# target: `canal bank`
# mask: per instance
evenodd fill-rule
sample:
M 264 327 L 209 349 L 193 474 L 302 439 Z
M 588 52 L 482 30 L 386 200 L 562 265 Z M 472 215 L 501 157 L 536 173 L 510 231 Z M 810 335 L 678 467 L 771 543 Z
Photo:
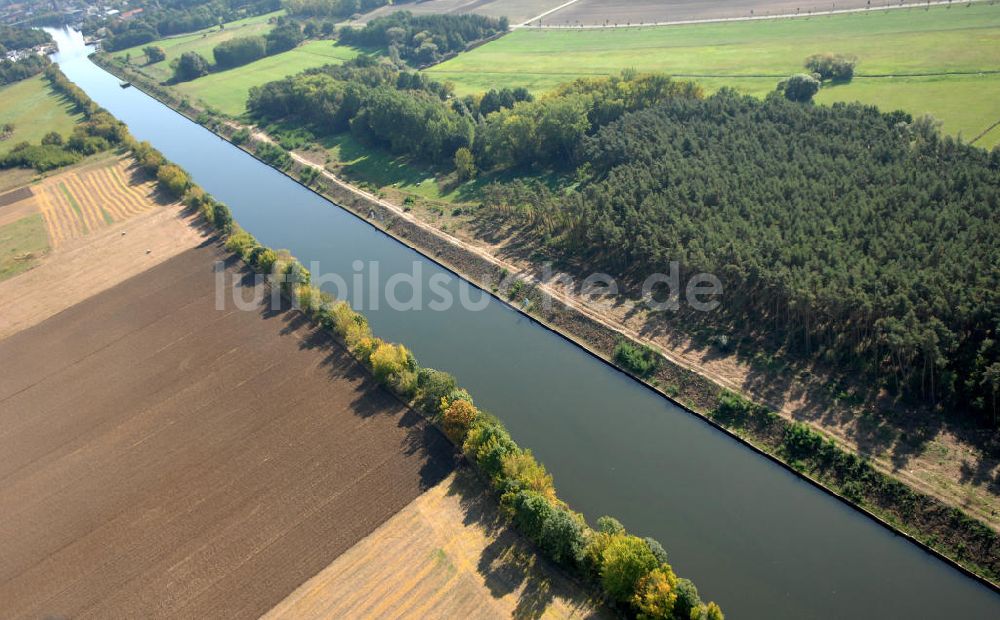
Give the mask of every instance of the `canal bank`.
M 533 449 L 554 473 L 562 496 L 592 519 L 604 513 L 617 514 L 634 531 L 661 539 L 671 554 L 671 561 L 735 617 L 888 617 L 928 615 L 927 591 L 932 587 L 942 614 L 958 608 L 985 617 L 996 611 L 996 595 L 840 504 L 616 372 L 494 300 L 479 312 L 367 312 L 378 332 L 410 345 L 420 359 L 452 372 L 477 395 L 477 402 L 503 419 L 519 442 Z M 287 247 L 304 261 L 319 260 L 326 269 L 348 274 L 353 260 L 380 260 L 383 278 L 404 271 L 407 264 L 423 259 L 250 158 L 133 89 L 119 89 L 117 82 L 82 58 L 62 60 L 63 70 L 101 104 L 130 125 L 137 138 L 147 140 L 191 172 L 197 182 L 232 207 L 238 221 L 268 246 Z M 426 264 L 425 275 L 442 272 L 435 265 Z

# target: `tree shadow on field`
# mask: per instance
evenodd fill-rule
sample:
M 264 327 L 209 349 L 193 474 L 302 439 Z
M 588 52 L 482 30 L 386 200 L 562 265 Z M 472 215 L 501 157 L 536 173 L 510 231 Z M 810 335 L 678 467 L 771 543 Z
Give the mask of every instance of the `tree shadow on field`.
M 280 335 L 298 337 L 297 347 L 301 351 L 313 351 L 322 355 L 319 364 L 327 379 L 334 382 L 349 382 L 353 396 L 346 407 L 353 416 L 363 419 L 382 417 L 395 418 L 397 428 L 404 430 L 399 449 L 402 453 L 419 461 L 419 489 L 426 490 L 438 484 L 455 468 L 455 448 L 439 431 L 394 394 L 379 384 L 372 376 L 351 354 L 342 343 L 316 324 L 284 298 L 273 304 L 268 293 L 259 305 L 259 316 L 266 321 L 280 321 Z M 241 285 L 253 287 L 255 274 L 246 268 L 241 276 Z
M 963 460 L 960 470 L 960 480 L 963 484 L 970 483 L 975 486 L 980 487 L 985 485 L 988 491 L 993 494 L 1000 494 L 1000 468 L 996 467 L 996 462 L 986 459 L 980 459 L 976 460 Z
M 521 537 L 512 529 L 486 485 L 468 466 L 462 465 L 457 470 L 447 490 L 448 496 L 458 496 L 465 526 L 481 529 L 490 541 L 482 551 L 476 567 L 491 595 L 496 598 L 501 598 L 517 592 L 517 602 L 512 614 L 514 618 L 532 619 L 542 617 L 556 597 L 550 575 L 559 574 L 559 569 L 542 558 L 539 551 Z M 582 608 L 590 602 L 581 596 L 580 600 L 570 601 L 578 608 Z M 573 592 L 570 588 L 563 588 L 563 596 L 571 596 Z
M 139 190 L 144 189 L 142 185 L 156 180 L 155 176 L 151 174 L 134 160 L 131 160 L 124 171 L 124 180 L 131 188 Z M 158 185 L 155 185 L 143 194 L 145 198 L 160 206 L 177 203 L 178 200 L 161 189 Z
M 455 477 L 450 484 L 447 492 L 448 496 L 458 496 L 463 515 L 463 524 L 467 526 L 475 525 L 483 529 L 487 536 L 491 538 L 498 536 L 507 527 L 506 521 L 501 514 L 495 500 L 489 494 L 485 487 L 485 482 L 476 476 L 469 466 L 463 464 L 458 466 Z
M 400 420 L 399 425 L 408 428 L 403 443 L 404 453 L 409 456 L 415 456 L 422 462 L 418 472 L 420 488 L 425 491 L 441 483 L 455 468 L 455 454 L 452 444 L 434 427 L 426 423 L 421 416 L 411 409 L 407 408 Z

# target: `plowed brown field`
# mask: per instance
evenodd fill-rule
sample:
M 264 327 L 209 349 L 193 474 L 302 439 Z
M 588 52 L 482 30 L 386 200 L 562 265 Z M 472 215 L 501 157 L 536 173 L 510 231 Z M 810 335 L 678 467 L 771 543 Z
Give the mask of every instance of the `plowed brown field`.
M 221 256 L 215 246 L 203 246 L 183 253 L 0 342 L 0 567 L 0 598 L 3 617 L 256 617 L 269 609 L 452 470 L 453 450 L 441 435 L 381 388 L 344 352 L 292 311 L 216 311 L 212 262 Z

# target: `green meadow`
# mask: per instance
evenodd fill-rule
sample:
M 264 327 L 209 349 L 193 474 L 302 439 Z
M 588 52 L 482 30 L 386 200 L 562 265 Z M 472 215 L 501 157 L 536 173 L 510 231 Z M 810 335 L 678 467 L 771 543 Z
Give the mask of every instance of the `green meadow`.
M 227 114 L 238 115 L 243 113 L 250 88 L 318 66 L 343 62 L 360 54 L 358 50 L 325 39 L 306 42 L 292 50 L 264 58 L 240 67 L 211 74 L 193 81 L 173 85 L 173 90 Z M 143 45 L 113 53 L 113 57 L 128 60 L 132 67 L 162 83 L 172 77 L 171 61 L 186 52 L 194 51 L 214 63 L 213 49 L 222 42 L 233 38 L 267 34 L 273 26 L 267 21 L 281 14 L 281 11 L 224 24 L 224 29 L 215 28 L 188 35 L 160 40 L 150 44 L 164 48 L 166 60 L 150 65 L 145 64 Z
M 210 74 L 199 79 L 174 85 L 175 90 L 227 114 L 239 115 L 245 112 L 245 106 L 250 88 L 300 72 L 306 69 L 329 64 L 338 64 L 356 56 L 361 52 L 354 48 L 337 45 L 328 39 L 307 42 L 292 50 L 264 58 L 237 68 Z
M 43 217 L 40 213 L 36 213 L 7 224 L 0 227 L 0 281 L 10 278 L 31 268 L 38 263 L 38 258 L 49 250 L 49 244 L 47 230 Z
M 482 187 L 496 181 L 510 181 L 522 174 L 517 171 L 505 170 L 479 174 L 475 179 L 461 183 L 456 180 L 450 169 L 415 161 L 409 156 L 390 153 L 383 149 L 367 147 L 347 132 L 319 140 L 328 155 L 328 161 L 340 176 L 358 182 L 368 183 L 375 188 L 421 199 L 411 206 L 416 208 L 429 207 L 432 212 L 440 205 L 463 205 L 477 201 Z M 555 189 L 565 180 L 556 173 L 532 175 Z M 437 215 L 447 218 L 448 212 L 437 212 Z
M 944 131 L 971 139 L 1000 118 L 1000 4 L 981 3 L 948 7 L 919 8 L 791 19 L 609 30 L 520 30 L 427 70 L 438 79 L 454 82 L 460 95 L 505 86 L 525 86 L 539 93 L 579 77 L 618 74 L 623 68 L 663 72 L 700 81 L 710 92 L 727 85 L 760 97 L 773 89 L 779 79 L 803 70 L 802 63 L 810 54 L 828 52 L 857 55 L 856 78 L 849 84 L 826 87 L 816 98 L 821 103 L 858 100 L 888 109 L 901 108 L 915 114 L 930 113 L 943 122 Z M 977 143 L 988 147 L 1000 142 L 1000 129 L 995 129 Z
M 238 115 L 245 111 L 245 104 L 250 88 L 314 67 L 342 62 L 358 55 L 359 51 L 349 47 L 336 45 L 333 41 L 318 40 L 306 42 L 292 50 L 271 56 L 237 68 L 211 74 L 193 81 L 177 84 L 172 87 L 180 93 L 227 114 Z M 184 53 L 192 51 L 200 54 L 210 62 L 214 62 L 213 49 L 222 42 L 234 38 L 267 34 L 274 26 L 269 21 L 283 12 L 276 12 L 227 23 L 221 29 L 217 27 L 182 36 L 163 39 L 150 44 L 163 48 L 166 53 L 166 60 L 153 64 L 146 64 L 143 45 L 115 52 L 112 56 L 123 60 L 127 58 L 132 67 L 160 82 L 169 80 L 173 73 L 170 63 Z
M 67 138 L 72 131 L 74 124 L 80 119 L 80 115 L 74 110 L 72 104 L 52 91 L 44 77 L 39 75 L 0 88 L 0 100 L 3 104 L 0 108 L 0 125 L 8 123 L 14 124 L 14 133 L 0 143 L 0 154 L 6 154 L 14 144 L 24 141 L 38 143 L 45 134 L 54 131 Z
M 150 43 L 112 53 L 113 58 L 125 59 L 151 77 L 161 81 L 169 79 L 172 75 L 170 63 L 186 52 L 194 51 L 213 63 L 213 48 L 224 41 L 238 37 L 245 37 L 267 34 L 273 27 L 269 20 L 282 14 L 282 10 L 266 14 L 224 24 L 224 28 L 215 27 L 185 35 L 170 37 Z M 143 48 L 151 45 L 162 48 L 166 54 L 166 60 L 153 64 L 147 65 Z

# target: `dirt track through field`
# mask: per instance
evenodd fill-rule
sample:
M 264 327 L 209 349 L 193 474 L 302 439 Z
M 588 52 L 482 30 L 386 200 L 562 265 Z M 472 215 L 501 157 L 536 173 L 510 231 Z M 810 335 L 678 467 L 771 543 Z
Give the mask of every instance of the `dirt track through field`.
M 178 255 L 39 324 L 0 341 L 0 455 L 0 599 L 5 617 L 255 617 L 265 612 L 425 490 L 440 482 L 453 468 L 453 448 L 437 431 L 375 384 L 347 354 L 294 311 L 216 311 L 213 261 L 222 254 L 208 243 Z

